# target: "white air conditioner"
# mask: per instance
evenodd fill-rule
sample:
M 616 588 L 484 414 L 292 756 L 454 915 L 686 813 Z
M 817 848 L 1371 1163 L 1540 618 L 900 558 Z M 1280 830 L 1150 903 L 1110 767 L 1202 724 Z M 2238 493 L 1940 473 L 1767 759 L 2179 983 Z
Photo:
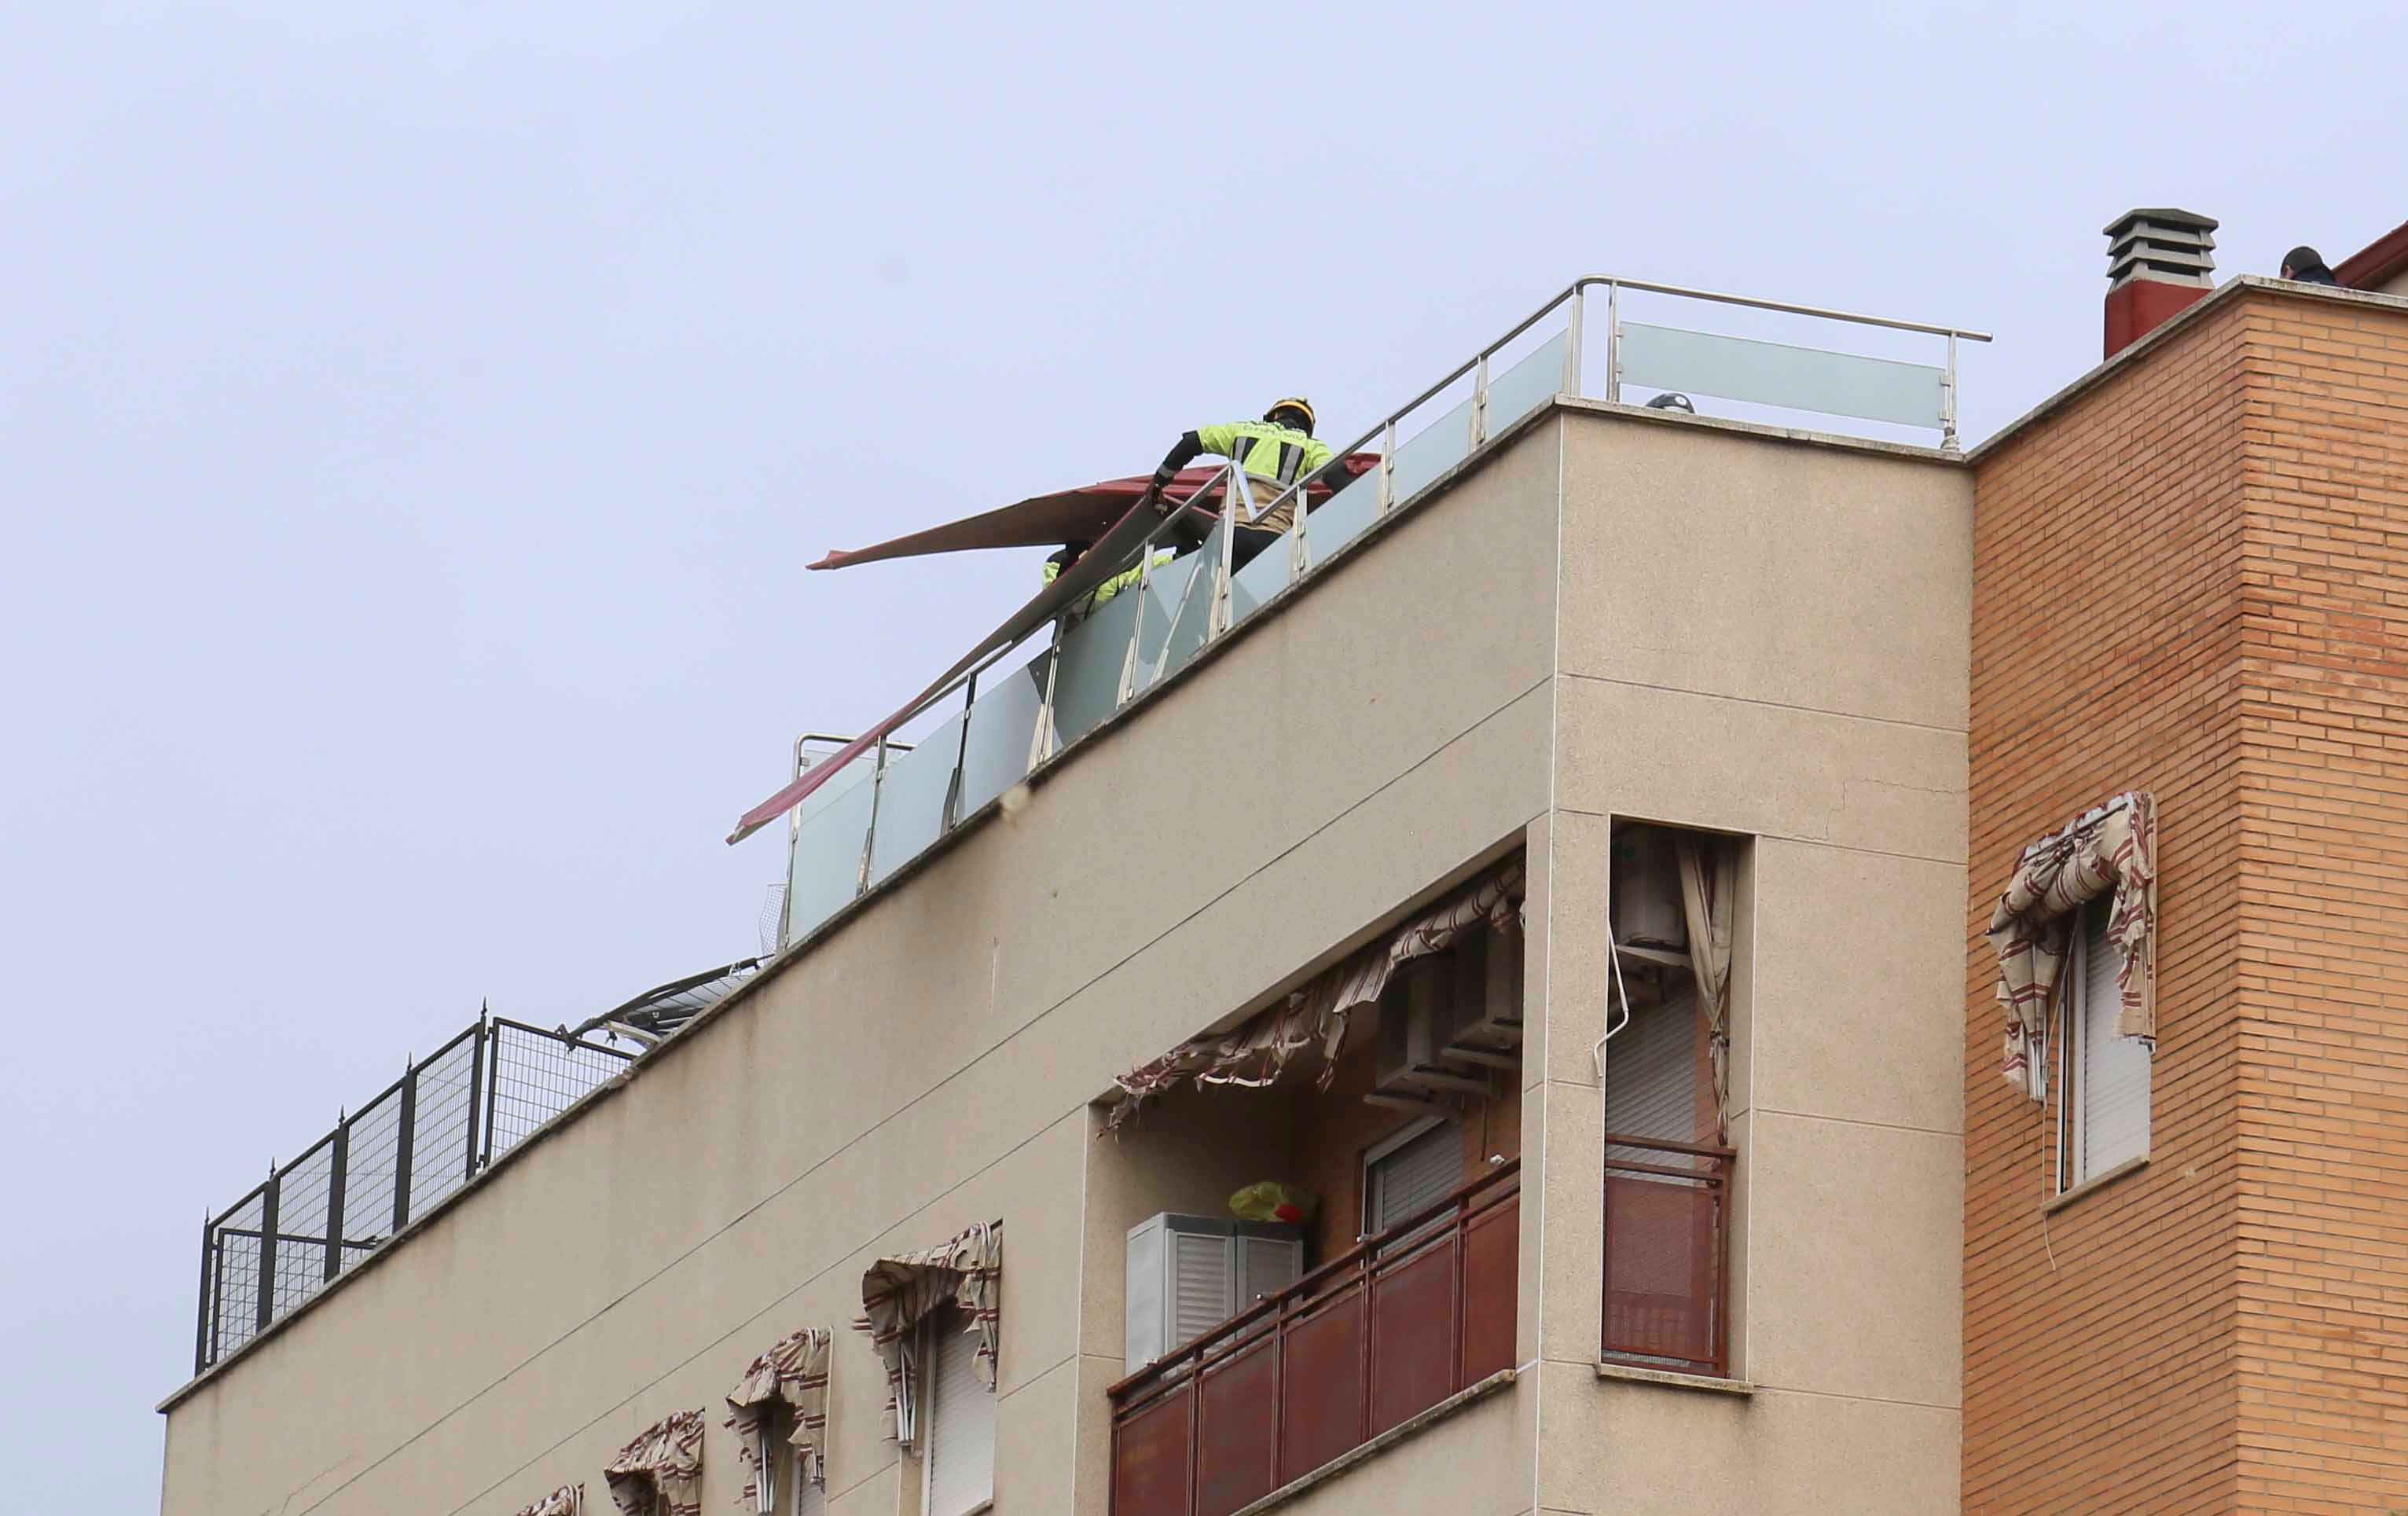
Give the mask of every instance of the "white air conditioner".
M 1642 948 L 1684 954 L 1687 947 L 1685 914 L 1682 898 L 1676 845 L 1672 836 L 1658 827 L 1619 828 L 1614 835 L 1611 879 L 1611 922 L 1614 942 L 1623 949 Z
M 1125 1302 L 1125 1357 L 1130 1373 L 1226 1321 L 1265 1294 L 1275 1293 L 1301 1276 L 1304 1246 L 1300 1228 L 1283 1224 L 1165 1212 L 1148 1219 L 1127 1232 Z

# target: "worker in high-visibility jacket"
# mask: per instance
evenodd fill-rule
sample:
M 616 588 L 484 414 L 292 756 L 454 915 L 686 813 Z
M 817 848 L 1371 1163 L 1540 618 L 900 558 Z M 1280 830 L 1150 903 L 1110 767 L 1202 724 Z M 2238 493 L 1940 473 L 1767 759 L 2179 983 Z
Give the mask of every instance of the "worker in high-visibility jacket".
M 1135 587 L 1140 580 L 1142 569 L 1132 567 L 1106 580 L 1087 595 L 1082 597 L 1065 612 L 1071 626 L 1083 620 L 1125 590 Z M 1048 557 L 1042 567 L 1042 581 L 1049 585 L 1090 549 L 1093 544 L 1083 541 L 1073 541 Z M 1172 552 L 1163 551 L 1154 555 L 1154 567 L 1160 568 L 1173 560 Z
M 1153 477 L 1152 491 L 1157 497 L 1177 472 L 1200 454 L 1215 454 L 1236 463 L 1248 474 L 1256 509 L 1278 505 L 1248 522 L 1249 510 L 1240 508 L 1240 551 L 1247 546 L 1245 532 L 1277 535 L 1291 526 L 1300 492 L 1278 499 L 1292 487 L 1334 462 L 1334 451 L 1312 436 L 1316 420 L 1311 402 L 1303 397 L 1286 397 L 1272 404 L 1260 422 L 1243 422 L 1201 427 L 1185 433 L 1166 456 Z M 1257 551 L 1268 539 L 1260 537 L 1252 546 Z

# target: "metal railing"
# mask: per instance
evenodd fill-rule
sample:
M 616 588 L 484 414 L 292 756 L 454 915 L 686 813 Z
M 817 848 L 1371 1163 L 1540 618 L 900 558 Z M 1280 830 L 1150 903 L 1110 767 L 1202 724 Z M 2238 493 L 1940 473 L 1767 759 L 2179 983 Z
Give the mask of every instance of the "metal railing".
M 1436 1205 L 1368 1239 L 1108 1389 L 1113 1411 L 1111 1516 L 1226 1516 L 1514 1363 L 1517 1319 L 1519 1161 L 1499 1166 Z
M 1600 1357 L 1646 1366 L 1722 1378 L 1728 1365 L 1727 1270 L 1730 1181 L 1737 1154 L 1730 1149 L 1608 1134 L 1603 1230 L 1604 1295 Z
M 1693 392 L 1780 409 L 1814 411 L 1937 431 L 1942 447 L 1956 446 L 1958 343 L 1991 339 L 1976 331 L 1606 276 L 1583 277 L 1338 451 L 1339 459 L 1373 450 L 1377 465 L 1352 480 L 1333 465 L 1259 500 L 1272 487 L 1226 465 L 1188 499 L 1219 508 L 1220 522 L 1197 551 L 1181 538 L 1182 558 L 1157 569 L 1157 549 L 1184 529 L 1185 512 L 1157 523 L 1133 556 L 1140 581 L 1084 618 L 1054 622 L 1051 646 L 1018 668 L 999 672 L 1021 643 L 1000 649 L 930 695 L 931 706 L 962 695 L 962 710 L 917 745 L 882 740 L 859 779 L 832 780 L 789 815 L 790 862 L 781 944 L 807 934 L 1104 720 L 1172 673 L 1279 593 L 1314 573 L 1340 550 L 1529 414 L 1561 395 L 1581 395 L 1592 292 L 1604 292 L 1603 399 L 1619 403 L 1626 384 Z M 1941 339 L 1944 362 L 1928 365 L 1625 321 L 1626 294 L 1674 299 Z M 1239 563 L 1241 528 L 1262 520 L 1281 522 L 1280 545 Z M 1469 394 L 1424 426 L 1408 425 L 1469 379 Z M 1317 506 L 1303 509 L 1309 486 L 1336 486 Z
M 614 1075 L 638 1054 L 501 1018 L 483 1016 L 424 1060 L 408 1062 L 405 1074 L 291 1163 L 275 1166 L 258 1188 L 204 1225 L 194 1366 L 196 1375 L 240 1348 L 476 1176 L 488 1164 Z

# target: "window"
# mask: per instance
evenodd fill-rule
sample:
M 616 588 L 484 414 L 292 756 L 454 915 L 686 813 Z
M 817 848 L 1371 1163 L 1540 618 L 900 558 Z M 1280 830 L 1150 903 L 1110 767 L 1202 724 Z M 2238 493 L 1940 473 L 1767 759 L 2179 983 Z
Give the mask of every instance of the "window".
M 1463 1182 L 1462 1138 L 1455 1128 L 1433 1117 L 1407 1127 L 1366 1152 L 1364 1192 L 1365 1207 L 1364 1228 L 1367 1235 L 1379 1233 L 1438 1203 Z
M 799 1473 L 796 1451 L 791 1440 L 796 1426 L 793 1409 L 781 1400 L 774 1399 L 759 1405 L 750 1436 L 756 1472 L 754 1509 L 763 1516 L 813 1516 L 823 1509 L 824 1492 Z
M 925 1516 L 966 1516 L 990 1508 L 994 1497 L 994 1462 L 996 1423 L 996 1394 L 980 1384 L 974 1366 L 978 1335 L 967 1330 L 970 1322 L 958 1308 L 950 1306 L 931 1314 L 924 1328 L 922 1360 L 926 1366 L 925 1431 L 922 1456 Z
M 2058 1188 L 2061 1194 L 2130 1160 L 2148 1155 L 2151 1052 L 2142 1039 L 2116 1035 L 2122 1001 L 2117 980 L 2120 953 L 2105 936 L 2113 901 L 2100 897 L 2085 906 L 2071 942 L 2071 961 L 2067 966 L 2059 1056 Z

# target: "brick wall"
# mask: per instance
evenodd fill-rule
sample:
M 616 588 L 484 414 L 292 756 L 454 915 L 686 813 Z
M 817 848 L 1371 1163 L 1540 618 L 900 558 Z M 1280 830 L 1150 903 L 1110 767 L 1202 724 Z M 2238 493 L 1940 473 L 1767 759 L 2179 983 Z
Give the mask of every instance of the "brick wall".
M 2253 296 L 2241 314 L 2249 382 L 2243 444 L 2248 473 L 2240 757 L 2242 885 L 2239 943 L 2238 1250 L 2241 1505 L 2251 1510 L 2408 1510 L 2408 311 L 2272 293 Z
M 2236 1486 L 2238 1240 L 2235 1161 L 2240 739 L 2245 335 L 2236 306 L 2214 306 L 1982 461 L 1977 476 L 1971 713 L 1963 1497 L 1967 1512 L 2229 1509 Z M 1984 928 L 2022 846 L 2118 791 L 2150 789 L 2158 797 L 2161 928 L 2151 1161 L 2047 1215 L 2055 1115 L 2009 1088 L 1999 1072 L 2003 1022 Z

